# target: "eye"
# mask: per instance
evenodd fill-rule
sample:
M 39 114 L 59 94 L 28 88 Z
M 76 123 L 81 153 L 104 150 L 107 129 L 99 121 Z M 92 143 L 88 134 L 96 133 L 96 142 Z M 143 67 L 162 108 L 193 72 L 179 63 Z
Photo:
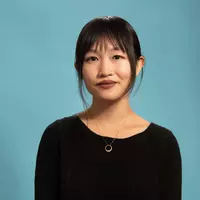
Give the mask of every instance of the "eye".
M 93 56 L 89 57 L 85 59 L 86 62 L 91 61 L 95 61 L 97 58 Z
M 115 58 L 117 60 L 123 57 L 119 55 L 115 55 L 115 56 L 112 57 Z

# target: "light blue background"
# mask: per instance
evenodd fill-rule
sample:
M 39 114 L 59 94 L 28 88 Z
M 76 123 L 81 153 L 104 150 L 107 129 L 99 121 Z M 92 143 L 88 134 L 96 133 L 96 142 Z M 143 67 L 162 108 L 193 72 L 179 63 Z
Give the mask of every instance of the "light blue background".
M 0 126 L 0 200 L 33 200 L 34 194 L 34 175 L 36 154 L 41 136 L 46 126 L 58 118 L 71 115 L 83 110 L 82 103 L 79 96 L 77 80 L 74 65 L 74 55 L 76 40 L 81 28 L 94 17 L 106 15 L 118 15 L 129 21 L 135 28 L 141 42 L 142 51 L 146 59 L 144 78 L 137 95 L 132 95 L 132 108 L 139 114 L 148 120 L 171 129 L 178 140 L 181 149 L 183 169 L 183 200 L 195 200 L 200 199 L 200 165 L 199 128 L 196 123 L 199 119 L 199 82 L 198 77 L 200 72 L 197 60 L 200 56 L 199 47 L 200 27 L 198 23 L 200 16 L 198 11 L 200 4 L 198 0 L 142 0 L 138 1 L 130 0 L 119 1 L 115 0 L 86 1 L 68 0 L 51 1 L 43 0 L 7 0 L 0 2 Z

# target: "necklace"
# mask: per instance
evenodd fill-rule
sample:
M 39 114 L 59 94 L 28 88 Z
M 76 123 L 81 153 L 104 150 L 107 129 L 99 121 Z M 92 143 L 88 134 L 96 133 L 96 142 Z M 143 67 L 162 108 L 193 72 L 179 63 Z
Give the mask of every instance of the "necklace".
M 120 130 L 119 130 L 116 135 L 115 137 L 110 144 L 107 143 L 103 136 L 101 136 L 105 143 L 106 143 L 105 147 L 105 151 L 107 152 L 111 152 L 112 150 L 112 145 L 114 141 L 115 141 L 118 134 Z M 128 120 L 126 119 L 130 116 L 129 115 L 125 117 L 120 124 L 120 125 L 126 120 Z M 99 127 L 95 122 L 95 124 L 100 132 L 101 132 Z M 88 125 L 88 116 L 87 118 L 87 127 Z M 87 113 L 89 112 L 87 111 L 86 111 Z

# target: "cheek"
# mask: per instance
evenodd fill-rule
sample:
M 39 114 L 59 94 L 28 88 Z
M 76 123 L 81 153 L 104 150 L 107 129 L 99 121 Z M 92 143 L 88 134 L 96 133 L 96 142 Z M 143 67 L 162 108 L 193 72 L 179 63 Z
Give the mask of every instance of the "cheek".
M 129 64 L 123 64 L 125 65 L 121 65 L 118 70 L 118 75 L 123 79 L 129 79 L 131 75 L 131 68 Z
M 84 81 L 87 86 L 92 84 L 90 83 L 93 82 L 94 82 L 94 78 L 95 74 L 93 73 L 96 73 L 91 70 L 92 69 L 88 70 L 87 68 L 83 68 L 83 72 L 81 73 L 83 73 L 83 77 Z

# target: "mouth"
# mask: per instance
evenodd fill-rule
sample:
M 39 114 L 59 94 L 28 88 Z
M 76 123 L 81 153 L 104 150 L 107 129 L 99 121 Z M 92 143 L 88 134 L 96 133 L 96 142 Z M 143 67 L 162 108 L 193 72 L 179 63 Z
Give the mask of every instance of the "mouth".
M 114 83 L 102 83 L 97 85 L 99 88 L 104 89 L 108 89 L 113 87 L 116 83 L 117 82 L 112 82 Z

